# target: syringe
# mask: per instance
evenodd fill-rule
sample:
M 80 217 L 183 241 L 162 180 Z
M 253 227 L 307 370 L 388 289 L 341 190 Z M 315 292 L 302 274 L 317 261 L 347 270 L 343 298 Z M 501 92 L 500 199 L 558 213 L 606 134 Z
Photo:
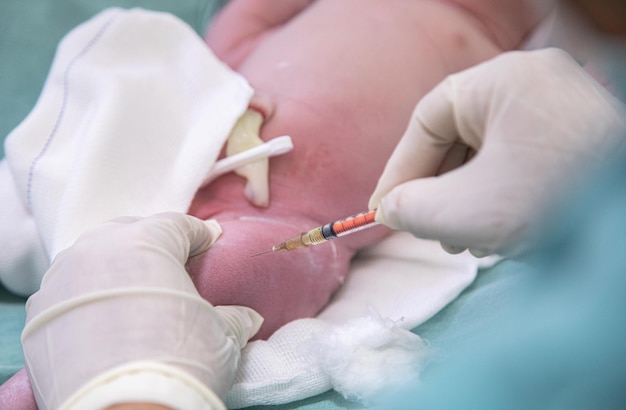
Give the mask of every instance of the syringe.
M 335 238 L 345 236 L 379 224 L 375 221 L 376 210 L 361 213 L 333 222 L 312 229 L 280 243 L 272 247 L 270 251 L 263 252 L 252 256 L 257 256 L 267 253 L 274 252 L 274 253 L 293 250 L 323 243 Z

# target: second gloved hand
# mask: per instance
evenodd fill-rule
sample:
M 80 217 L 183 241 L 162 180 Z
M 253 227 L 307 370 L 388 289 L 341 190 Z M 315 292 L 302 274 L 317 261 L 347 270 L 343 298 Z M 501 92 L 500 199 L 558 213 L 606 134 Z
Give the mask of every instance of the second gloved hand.
M 115 220 L 83 234 L 75 243 L 56 257 L 43 279 L 41 289 L 27 301 L 27 319 L 22 337 L 26 366 L 39 409 L 98 409 L 121 403 L 153 403 L 177 409 L 224 409 L 221 401 L 232 385 L 239 362 L 241 349 L 260 327 L 262 319 L 253 309 L 236 306 L 214 307 L 198 294 L 184 267 L 187 257 L 206 251 L 222 231 L 215 221 L 207 223 L 183 214 L 167 213 L 144 219 L 126 218 Z
M 479 257 L 495 252 L 512 256 L 524 250 L 531 239 L 535 222 L 571 183 L 607 158 L 623 142 L 626 125 L 623 106 L 597 83 L 566 53 L 556 48 L 537 51 L 506 53 L 490 61 L 449 77 L 423 98 L 416 107 L 406 132 L 387 164 L 369 203 L 370 209 L 378 209 L 377 220 L 393 228 L 410 231 L 418 237 L 439 240 L 446 250 L 455 253 L 468 249 Z

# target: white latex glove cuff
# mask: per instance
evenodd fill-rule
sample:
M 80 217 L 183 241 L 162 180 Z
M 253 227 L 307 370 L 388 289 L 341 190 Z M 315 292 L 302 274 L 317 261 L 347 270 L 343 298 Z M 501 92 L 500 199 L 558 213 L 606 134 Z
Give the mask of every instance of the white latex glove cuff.
M 112 405 L 124 403 L 152 403 L 170 407 L 174 409 L 197 410 L 226 410 L 225 406 L 216 394 L 199 381 L 186 373 L 175 367 L 152 361 L 137 361 L 110 370 L 87 383 L 65 402 L 60 408 L 61 410 L 102 409 Z

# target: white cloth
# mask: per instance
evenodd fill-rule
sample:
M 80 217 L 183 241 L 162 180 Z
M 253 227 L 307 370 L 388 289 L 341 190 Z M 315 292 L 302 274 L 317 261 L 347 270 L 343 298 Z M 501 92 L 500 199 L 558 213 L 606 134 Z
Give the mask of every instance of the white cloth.
M 369 402 L 382 390 L 403 379 L 407 380 L 418 368 L 427 352 L 424 342 L 409 330 L 424 322 L 457 297 L 460 292 L 472 282 L 479 266 L 488 266 L 496 262 L 496 258 L 476 259 L 467 252 L 459 255 L 450 255 L 443 250 L 438 242 L 421 240 L 403 232 L 397 232 L 358 255 L 352 263 L 346 280 L 331 302 L 316 318 L 296 320 L 282 327 L 267 340 L 249 343 L 243 350 L 241 367 L 226 401 L 228 408 L 240 408 L 256 404 L 280 404 L 306 398 L 333 388 L 346 397 Z
M 25 295 L 35 291 L 51 257 L 68 245 L 85 229 L 120 215 L 144 216 L 165 211 L 186 211 L 196 190 L 211 168 L 232 126 L 246 108 L 253 92 L 244 80 L 217 60 L 190 28 L 170 15 L 139 10 L 110 9 L 72 31 L 60 45 L 43 92 L 32 112 L 6 141 L 7 163 L 0 165 L 0 193 L 4 196 L 0 227 L 0 279 L 12 290 Z M 373 381 L 361 368 L 381 372 L 383 382 L 417 367 L 425 351 L 421 339 L 407 330 L 419 325 L 455 298 L 475 277 L 479 262 L 469 255 L 451 256 L 442 251 L 436 243 L 420 241 L 400 232 L 361 254 L 352 265 L 347 281 L 319 318 L 298 320 L 283 327 L 269 340 L 250 343 L 243 351 L 242 365 L 226 403 L 232 408 L 261 404 L 280 404 L 308 397 L 335 387 L 348 397 L 368 399 L 364 391 L 382 388 L 380 377 Z M 342 360 L 318 353 L 335 349 L 344 352 Z
M 5 150 L 13 181 L 6 181 L 7 171 L 2 174 L 3 193 L 16 189 L 23 208 L 20 217 L 2 212 L 2 240 L 10 245 L 16 240 L 36 248 L 40 242 L 49 258 L 72 243 L 83 230 L 120 215 L 145 216 L 166 211 L 186 212 L 194 194 L 215 161 L 235 121 L 245 111 L 253 91 L 244 79 L 215 58 L 200 38 L 185 24 L 169 14 L 132 10 L 111 9 L 77 28 L 61 42 L 43 91 L 32 112 L 6 139 Z M 23 252 L 11 248 L 11 253 L 3 255 L 17 260 L 3 260 L 3 276 L 16 276 L 11 271 L 25 275 Z M 23 222 L 26 212 L 32 215 L 40 241 L 34 235 L 31 223 Z M 47 266 L 39 264 L 28 274 L 40 278 Z M 20 209 L 12 198 L 10 211 Z

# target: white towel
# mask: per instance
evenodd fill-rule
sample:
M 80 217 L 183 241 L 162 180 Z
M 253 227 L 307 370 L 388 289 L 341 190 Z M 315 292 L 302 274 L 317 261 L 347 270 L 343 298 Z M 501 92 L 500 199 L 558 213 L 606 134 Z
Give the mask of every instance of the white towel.
M 217 60 L 199 37 L 186 24 L 167 14 L 136 10 L 112 9 L 104 12 L 70 32 L 60 44 L 44 89 L 33 111 L 6 141 L 7 162 L 0 165 L 0 193 L 4 199 L 0 225 L 0 277 L 5 285 L 17 293 L 28 294 L 35 291 L 51 257 L 74 241 L 83 230 L 119 215 L 148 215 L 164 211 L 186 211 L 198 187 L 213 165 L 233 124 L 246 108 L 253 92 L 244 79 Z M 304 319 L 287 324 L 269 340 L 250 343 L 244 351 L 242 364 L 227 404 L 231 407 L 284 403 L 318 394 L 334 387 L 347 396 L 364 399 L 397 375 L 404 375 L 418 367 L 424 351 L 420 338 L 408 331 L 436 313 L 459 294 L 474 279 L 478 264 L 470 255 L 452 256 L 444 253 L 436 243 L 420 241 L 406 234 L 396 234 L 361 254 L 353 263 L 347 280 L 330 305 L 315 319 Z M 319 354 L 325 351 L 341 352 L 341 356 Z
M 458 256 L 445 253 L 438 242 L 419 240 L 406 233 L 398 232 L 358 255 L 352 263 L 346 280 L 331 302 L 316 318 L 296 320 L 282 327 L 266 341 L 256 341 L 243 348 L 243 362 L 226 402 L 229 408 L 241 408 L 256 404 L 280 404 L 306 398 L 333 388 L 348 398 L 370 403 L 383 390 L 415 376 L 427 351 L 424 342 L 410 330 L 427 320 L 456 298 L 474 279 L 478 268 L 492 264 L 498 260 L 490 257 L 480 262 L 466 251 Z

